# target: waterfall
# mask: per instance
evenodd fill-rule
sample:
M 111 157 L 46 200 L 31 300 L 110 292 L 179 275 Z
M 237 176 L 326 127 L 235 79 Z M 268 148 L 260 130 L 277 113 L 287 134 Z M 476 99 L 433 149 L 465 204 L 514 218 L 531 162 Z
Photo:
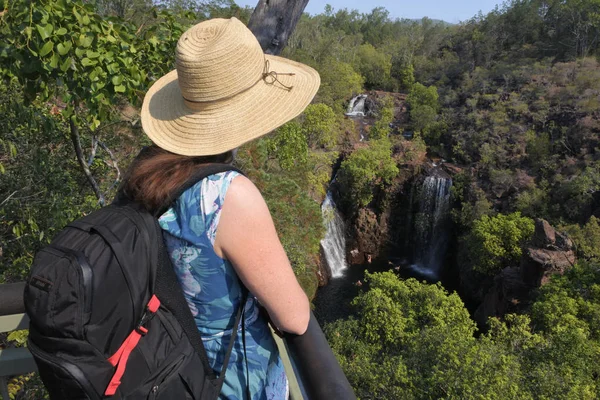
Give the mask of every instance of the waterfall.
M 345 114 L 346 116 L 355 117 L 364 117 L 366 113 L 365 112 L 365 102 L 367 98 L 367 95 L 360 95 L 353 98 L 350 102 L 346 113 Z
M 326 198 L 321 207 L 324 221 L 327 229 L 325 238 L 321 242 L 322 249 L 328 266 L 331 273 L 332 278 L 342 277 L 347 266 L 346 257 L 345 233 L 344 222 L 336 208 L 330 192 L 328 192 Z
M 415 227 L 413 239 L 415 244 L 414 264 L 412 269 L 427 278 L 434 280 L 439 279 L 439 275 L 448 245 L 448 228 L 450 204 L 450 189 L 452 185 L 452 179 L 438 174 L 426 178 L 421 189 L 419 209 L 415 219 Z

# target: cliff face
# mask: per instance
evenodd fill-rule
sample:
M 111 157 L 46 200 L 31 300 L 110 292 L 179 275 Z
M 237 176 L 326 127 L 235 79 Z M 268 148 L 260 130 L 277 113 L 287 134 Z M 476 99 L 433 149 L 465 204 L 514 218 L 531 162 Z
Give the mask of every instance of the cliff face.
M 576 258 L 572 241 L 564 234 L 555 230 L 547 221 L 537 219 L 535 227 L 535 233 L 530 243 L 525 249 L 519 266 L 506 268 L 495 277 L 493 286 L 486 294 L 482 303 L 475 312 L 475 320 L 484 327 L 489 317 L 501 317 L 508 313 L 520 312 L 528 307 L 532 300 L 532 293 L 538 288 L 548 283 L 552 275 L 558 274 L 562 275 L 576 263 Z

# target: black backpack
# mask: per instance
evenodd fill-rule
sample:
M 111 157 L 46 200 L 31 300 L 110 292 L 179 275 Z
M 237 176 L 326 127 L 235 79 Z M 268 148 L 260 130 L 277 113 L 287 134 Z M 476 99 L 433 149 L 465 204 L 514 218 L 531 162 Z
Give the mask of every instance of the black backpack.
M 40 376 L 52 399 L 217 399 L 224 379 L 224 373 L 217 377 L 209 365 L 205 349 L 163 243 L 161 230 L 155 217 L 132 202 L 121 200 L 71 223 L 54 238 L 51 244 L 36 254 L 24 293 L 26 310 L 31 321 L 28 346 L 37 364 Z M 203 168 L 168 200 L 169 204 L 195 183 L 211 174 L 235 169 L 228 165 L 214 164 Z M 222 372 L 226 371 L 247 296 L 246 291 L 235 319 L 233 333 L 226 350 Z

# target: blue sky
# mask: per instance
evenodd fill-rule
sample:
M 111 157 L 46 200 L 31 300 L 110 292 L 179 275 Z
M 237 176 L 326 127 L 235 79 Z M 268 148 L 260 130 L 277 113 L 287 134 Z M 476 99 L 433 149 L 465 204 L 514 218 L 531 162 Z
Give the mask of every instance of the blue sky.
M 314 14 L 322 13 L 326 4 L 331 4 L 336 10 L 341 8 L 356 9 L 364 13 L 369 12 L 374 8 L 378 6 L 383 6 L 390 12 L 391 17 L 406 18 L 421 18 L 426 16 L 435 19 L 440 19 L 448 22 L 455 23 L 471 18 L 481 11 L 485 14 L 494 9 L 496 4 L 500 4 L 503 0 L 385 0 L 379 0 L 374 2 L 361 0 L 310 0 L 305 11 Z M 249 5 L 254 7 L 258 2 L 258 0 L 236 0 L 237 4 L 241 6 Z

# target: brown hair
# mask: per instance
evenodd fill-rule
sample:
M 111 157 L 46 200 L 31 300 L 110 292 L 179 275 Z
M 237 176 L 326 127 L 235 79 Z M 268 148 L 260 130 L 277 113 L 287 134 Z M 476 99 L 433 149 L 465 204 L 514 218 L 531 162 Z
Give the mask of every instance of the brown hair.
M 217 155 L 192 157 L 171 153 L 154 145 L 144 149 L 132 163 L 119 189 L 120 194 L 141 205 L 151 213 L 156 215 L 163 208 L 168 206 L 168 202 L 173 193 L 190 179 L 202 164 L 215 163 L 230 163 L 234 160 L 232 151 Z

